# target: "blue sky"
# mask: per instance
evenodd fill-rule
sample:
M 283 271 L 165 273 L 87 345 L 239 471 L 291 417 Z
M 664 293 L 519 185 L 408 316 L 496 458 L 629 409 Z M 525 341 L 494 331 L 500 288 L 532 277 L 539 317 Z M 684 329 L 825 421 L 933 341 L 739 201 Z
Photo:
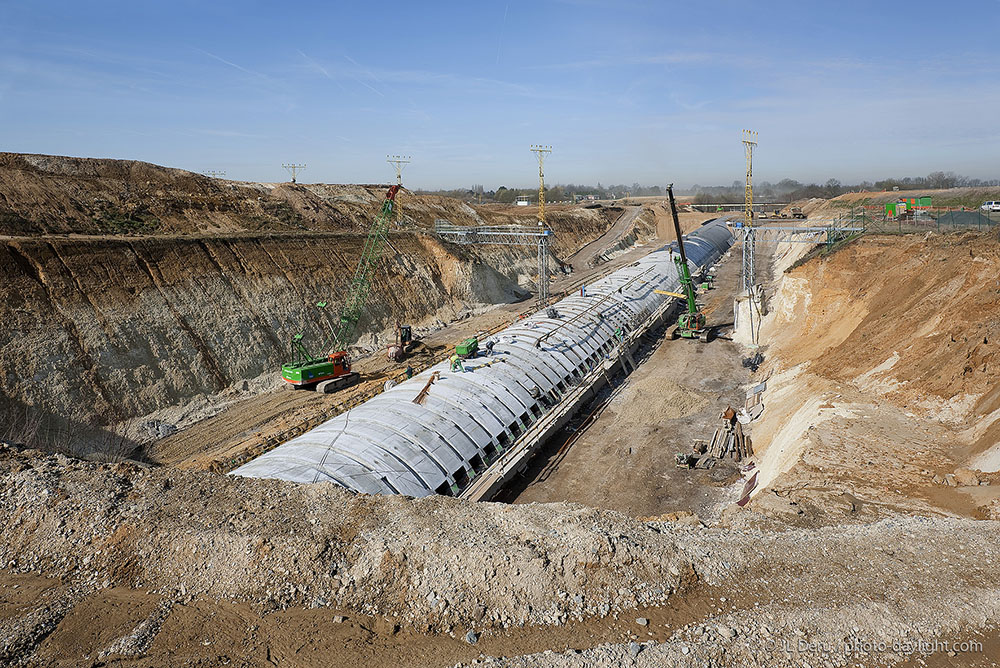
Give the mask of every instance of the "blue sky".
M 225 170 L 229 178 L 267 181 L 286 180 L 281 162 L 307 163 L 300 181 L 388 182 L 393 174 L 384 157 L 391 152 L 414 156 L 403 178 L 409 187 L 529 186 L 537 168 L 528 146 L 534 142 L 554 145 L 545 169 L 549 183 L 729 183 L 743 178 L 742 127 L 760 131 L 754 172 L 758 180 L 861 180 L 950 170 L 978 178 L 1000 178 L 1000 0 L 973 2 L 643 2 L 588 0 L 493 2 L 158 2 L 0 1 L 0 150 L 143 160 L 196 171 Z

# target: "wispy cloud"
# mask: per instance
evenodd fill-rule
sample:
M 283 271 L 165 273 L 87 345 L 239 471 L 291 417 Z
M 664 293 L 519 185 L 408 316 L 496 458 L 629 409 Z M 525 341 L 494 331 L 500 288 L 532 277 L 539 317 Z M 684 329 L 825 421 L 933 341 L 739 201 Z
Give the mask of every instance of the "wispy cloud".
M 501 53 L 507 18 L 509 9 L 509 3 L 506 3 L 499 36 L 498 40 L 496 60 L 496 65 L 500 66 Z
M 383 97 L 387 97 L 387 87 L 397 86 L 415 89 L 434 89 L 460 91 L 464 95 L 475 94 L 491 94 L 501 97 L 513 96 L 540 99 L 572 101 L 583 101 L 583 94 L 568 95 L 550 86 L 539 87 L 492 78 L 457 74 L 453 72 L 439 72 L 411 69 L 391 69 L 366 66 L 348 55 L 342 55 L 346 64 L 324 63 L 299 51 L 311 72 L 335 82 L 352 81 Z M 415 102 L 404 91 L 390 90 L 393 97 L 407 102 L 414 113 L 419 113 L 427 117 L 426 112 L 419 111 Z
M 350 74 L 351 78 L 360 84 L 368 88 L 379 95 L 385 97 L 384 93 L 372 85 L 363 80 L 358 76 L 354 74 Z M 359 69 L 364 71 L 368 76 L 378 82 L 378 78 L 373 75 L 370 71 L 363 67 L 356 61 L 348 55 L 344 54 L 344 58 Z
M 346 92 L 347 89 L 343 85 L 338 78 L 333 76 L 327 68 L 301 50 L 297 50 L 300 55 L 310 68 L 314 72 L 318 73 L 327 79 L 335 83 L 342 91 Z
M 190 47 L 193 49 L 203 54 L 243 73 L 269 81 L 273 81 L 272 77 L 270 77 L 262 73 L 244 67 L 206 50 L 196 47 Z
M 647 55 L 629 55 L 611 54 L 597 58 L 592 58 L 580 60 L 536 65 L 527 67 L 530 70 L 574 70 L 644 65 L 719 64 L 737 64 L 749 66 L 753 64 L 753 60 L 729 53 L 720 53 L 689 51 L 679 51 Z
M 318 72 L 328 79 L 335 80 L 331 75 L 327 69 L 315 60 L 310 57 L 301 50 L 297 50 L 301 57 L 311 66 L 313 70 Z
M 239 131 L 228 129 L 211 129 L 206 128 L 202 129 L 197 129 L 193 130 L 194 133 L 199 134 L 228 138 L 261 139 L 268 139 L 267 135 Z

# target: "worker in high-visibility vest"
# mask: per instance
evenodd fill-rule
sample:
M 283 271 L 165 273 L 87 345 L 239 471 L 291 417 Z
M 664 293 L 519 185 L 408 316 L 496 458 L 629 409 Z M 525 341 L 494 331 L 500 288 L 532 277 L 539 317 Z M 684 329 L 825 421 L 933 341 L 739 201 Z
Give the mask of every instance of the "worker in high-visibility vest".
M 457 353 L 452 355 L 450 359 L 451 363 L 451 371 L 456 372 L 454 371 L 466 372 L 461 357 Z

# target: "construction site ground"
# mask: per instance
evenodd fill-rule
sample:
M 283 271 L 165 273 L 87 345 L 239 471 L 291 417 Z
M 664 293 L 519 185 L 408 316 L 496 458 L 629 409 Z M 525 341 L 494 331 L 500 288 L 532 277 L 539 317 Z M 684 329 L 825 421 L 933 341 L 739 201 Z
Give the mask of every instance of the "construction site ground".
M 633 373 L 615 378 L 573 424 L 552 439 L 522 478 L 514 481 L 502 498 L 520 503 L 566 501 L 615 510 L 633 517 L 656 516 L 681 510 L 706 518 L 717 517 L 723 508 L 739 499 L 742 483 L 735 461 L 722 460 L 710 469 L 677 468 L 675 454 L 692 452 L 693 440 L 709 441 L 720 423 L 719 416 L 728 407 L 742 407 L 751 372 L 742 365 L 743 351 L 732 340 L 732 307 L 741 268 L 740 252 L 730 252 L 717 267 L 715 289 L 700 294 L 709 325 L 716 328 L 717 338 L 709 343 L 686 339 L 668 340 L 665 326 L 654 332 L 636 359 L 642 361 Z
M 270 438 L 290 438 L 298 430 L 329 414 L 345 409 L 357 401 L 381 390 L 388 379 L 401 379 L 407 366 L 419 371 L 449 356 L 455 344 L 464 338 L 506 327 L 521 315 L 533 312 L 537 307 L 534 299 L 528 298 L 447 323 L 444 327 L 424 335 L 418 341 L 413 353 L 402 363 L 391 362 L 382 354 L 375 354 L 357 361 L 354 368 L 363 375 L 360 384 L 331 395 L 324 395 L 306 391 L 293 391 L 278 381 L 272 382 L 269 389 L 248 398 L 237 398 L 186 428 L 147 447 L 144 457 L 156 464 L 183 468 L 227 470 L 251 448 L 257 451 L 260 443 Z M 554 297 L 636 260 L 666 242 L 662 236 L 614 254 L 605 261 L 595 263 L 595 259 L 620 244 L 622 236 L 635 221 L 642 207 L 628 207 L 606 233 L 565 260 L 574 269 L 569 275 L 557 274 L 549 287 Z M 684 213 L 681 222 L 686 233 L 708 218 L 703 214 Z M 658 221 L 659 234 L 665 234 L 662 222 Z
M 162 465 L 128 461 L 104 464 L 0 442 L 0 666 L 372 666 L 609 667 L 996 666 L 1000 658 L 1000 391 L 996 373 L 1000 340 L 1000 239 L 985 232 L 887 236 L 869 235 L 829 250 L 788 244 L 757 256 L 767 302 L 757 350 L 746 347 L 746 330 L 710 343 L 649 339 L 637 371 L 617 381 L 590 408 L 594 418 L 573 423 L 575 442 L 557 439 L 505 503 L 472 503 L 451 497 L 361 496 L 329 483 L 307 485 L 218 474 L 220 466 L 268 434 L 286 431 L 381 385 L 395 367 L 376 354 L 359 362 L 365 381 L 345 394 L 327 396 L 254 387 L 244 395 L 222 397 L 212 416 L 157 443 L 146 453 Z M 690 471 L 676 468 L 673 454 L 710 437 L 720 411 L 745 399 L 747 386 L 763 382 L 762 413 L 746 426 L 755 450 L 749 461 Z M 575 270 L 552 289 L 569 290 L 660 245 L 631 248 L 627 223 L 582 216 L 574 219 L 603 229 L 563 253 Z M 524 300 L 470 313 L 426 334 L 420 356 L 440 360 L 461 337 L 508 322 L 532 304 Z M 24 243 L 11 262 L 49 295 L 70 294 L 71 285 L 53 281 L 58 264 Z M 716 289 L 706 296 L 710 324 L 727 325 L 739 266 L 740 246 L 720 266 Z M 342 200 L 317 187 L 282 189 L 291 204 L 326 194 L 323 222 L 333 228 Z M 430 246 L 423 258 L 446 256 L 422 286 L 475 260 Z M 285 226 L 284 208 L 248 197 L 264 188 L 245 184 L 248 211 Z M 22 208 L 16 234 L 69 231 Z M 734 501 L 751 462 L 758 486 L 744 508 Z M 156 209 L 166 232 L 205 219 L 201 213 L 172 218 Z M 83 265 L 96 244 L 73 246 L 60 258 Z M 428 218 L 463 206 L 415 199 Z M 226 228 L 251 220 L 235 210 L 215 222 Z M 826 201 L 809 204 L 809 216 L 829 219 Z M 663 204 L 649 203 L 657 231 L 665 220 Z M 753 351 L 764 357 L 755 371 L 742 364 Z M 136 239 L 137 257 L 152 253 Z M 81 283 L 89 299 L 98 284 Z M 26 186 L 21 200 L 38 200 Z M 115 316 L 113 305 L 93 311 Z

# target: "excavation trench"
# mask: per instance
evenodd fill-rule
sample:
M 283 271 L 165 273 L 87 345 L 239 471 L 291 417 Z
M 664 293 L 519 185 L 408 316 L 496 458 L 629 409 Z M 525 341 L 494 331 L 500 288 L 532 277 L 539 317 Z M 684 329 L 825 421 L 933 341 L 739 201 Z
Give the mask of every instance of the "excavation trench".
M 678 468 L 674 455 L 691 452 L 695 441 L 708 442 L 720 423 L 719 416 L 727 407 L 741 407 L 751 375 L 742 363 L 743 349 L 732 341 L 732 298 L 739 280 L 740 261 L 739 248 L 735 248 L 717 265 L 715 289 L 701 294 L 709 324 L 718 328 L 719 336 L 711 342 L 665 339 L 666 330 L 676 316 L 676 311 L 647 333 L 635 355 L 638 367 L 629 373 L 618 372 L 588 405 L 578 412 L 573 421 L 547 442 L 522 475 L 512 480 L 497 499 L 517 503 L 569 501 L 614 510 L 636 517 L 653 517 L 670 513 L 691 512 L 706 520 L 717 519 L 723 508 L 738 499 L 741 478 L 737 461 L 722 458 L 709 469 Z
M 233 475 L 311 482 L 327 480 L 360 492 L 402 494 L 420 497 L 436 493 L 476 500 L 488 500 L 518 471 L 525 467 L 529 457 L 589 399 L 616 369 L 636 366 L 632 355 L 650 328 L 662 324 L 676 306 L 675 298 L 662 296 L 662 288 L 676 289 L 680 280 L 671 249 L 663 247 L 591 284 L 480 342 L 485 353 L 470 353 L 464 363 L 442 363 L 234 469 Z M 733 237 L 723 220 L 709 221 L 687 236 L 688 261 L 705 272 L 731 247 Z
M 326 664 L 436 666 L 476 660 L 488 666 L 896 664 L 907 658 L 890 652 L 782 651 L 800 642 L 832 649 L 850 641 L 982 638 L 1000 624 L 999 525 L 982 519 L 1000 517 L 998 450 L 1000 399 L 995 380 L 1000 251 L 992 234 L 870 237 L 792 268 L 789 256 L 771 263 L 761 366 L 751 373 L 734 342 L 664 341 L 653 326 L 636 349 L 638 368 L 611 381 L 504 492 L 509 503 L 469 503 L 453 498 L 354 494 L 332 484 L 297 484 L 185 470 L 216 467 L 274 426 L 313 420 L 338 399 L 273 392 L 247 370 L 276 363 L 289 308 L 298 321 L 324 324 L 304 314 L 316 293 L 349 276 L 353 249 L 382 188 L 228 183 L 152 166 L 0 154 L 10 227 L 2 246 L 3 396 L 16 411 L 62 417 L 72 431 L 116 410 L 165 426 L 181 424 L 193 396 L 212 397 L 214 417 L 160 441 L 163 467 L 88 462 L 0 443 L 0 662 L 34 665 Z M 377 351 L 398 310 L 427 328 L 425 359 L 435 364 L 463 337 L 517 319 L 532 257 L 456 254 L 413 228 L 392 237 L 399 267 L 378 276 L 392 305 L 376 312 L 361 345 Z M 735 468 L 677 470 L 672 456 L 711 434 L 717 414 L 763 380 L 763 414 L 749 426 L 761 483 L 745 508 L 731 504 L 740 489 Z M 500 224 L 511 216 L 438 198 L 412 198 L 410 226 L 425 229 L 436 216 Z M 558 254 L 565 258 L 609 229 L 607 216 L 569 213 Z M 728 324 L 739 249 L 719 268 L 718 288 L 705 297 L 713 325 Z M 124 216 L 112 204 L 131 172 L 147 184 L 149 205 Z M 982 655 L 911 657 L 909 665 L 951 665 L 996 659 L 997 644 L 987 639 Z M 639 259 L 649 248 L 619 254 L 613 243 L 607 252 L 585 252 L 613 272 Z M 388 363 L 366 369 L 368 386 L 382 385 Z M 663 219 L 639 216 L 642 238 Z M 161 237 L 139 236 L 136 227 L 157 224 Z

